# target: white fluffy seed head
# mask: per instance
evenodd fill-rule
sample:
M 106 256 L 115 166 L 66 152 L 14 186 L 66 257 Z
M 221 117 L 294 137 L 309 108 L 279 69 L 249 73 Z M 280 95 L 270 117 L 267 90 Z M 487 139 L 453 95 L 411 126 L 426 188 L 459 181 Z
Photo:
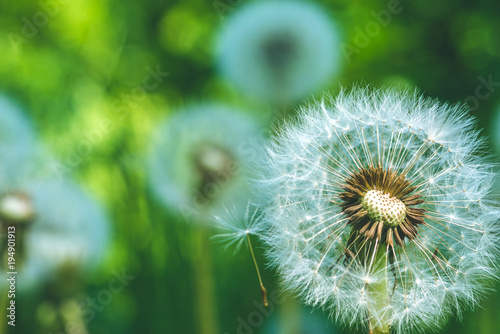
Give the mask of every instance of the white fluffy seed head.
M 85 271 L 95 268 L 103 258 L 109 242 L 109 222 L 101 207 L 77 186 L 69 180 L 60 180 L 41 173 L 40 168 L 55 160 L 38 144 L 37 138 L 29 121 L 13 103 L 0 96 L 0 223 L 30 223 L 16 230 L 23 242 L 22 252 L 23 256 L 22 267 L 22 275 L 19 275 L 19 289 L 25 289 L 37 286 L 55 275 L 60 267 L 70 264 L 79 270 Z
M 163 204 L 180 213 L 187 222 L 203 223 L 212 222 L 211 217 L 223 215 L 225 207 L 229 202 L 242 217 L 248 201 L 252 195 L 246 181 L 255 169 L 255 159 L 262 150 L 262 140 L 255 120 L 239 111 L 227 106 L 215 104 L 201 104 L 187 107 L 161 123 L 155 132 L 148 162 L 149 183 L 154 193 Z
M 25 255 L 23 262 L 22 286 L 26 288 L 33 287 L 56 275 L 58 269 L 68 264 L 83 272 L 88 272 L 96 268 L 106 255 L 109 244 L 109 238 L 110 232 L 108 219 L 101 206 L 77 185 L 69 180 L 62 182 L 56 179 L 49 179 L 42 181 L 32 180 L 27 191 L 31 199 L 36 216 L 24 237 L 26 241 Z
M 389 322 L 393 333 L 426 331 L 440 328 L 450 314 L 459 314 L 478 303 L 491 286 L 492 279 L 497 276 L 500 210 L 491 201 L 492 166 L 482 152 L 483 141 L 473 127 L 473 122 L 462 106 L 452 106 L 414 94 L 356 89 L 348 93 L 343 92 L 335 98 L 303 106 L 297 121 L 285 124 L 268 147 L 268 155 L 265 162 L 270 174 L 261 187 L 268 199 L 266 215 L 262 222 L 270 260 L 278 268 L 285 286 L 300 293 L 306 303 L 327 308 L 338 321 L 349 326 L 367 326 L 367 322 L 380 326 Z M 412 192 L 401 197 L 409 205 L 406 209 L 407 218 L 402 219 L 405 209 L 400 203 L 384 193 L 372 192 L 365 196 L 364 205 L 372 219 L 385 221 L 384 225 L 371 225 L 368 238 L 352 226 L 356 218 L 350 220 L 342 206 L 347 183 L 355 172 L 377 168 L 403 176 Z M 412 236 L 398 242 L 404 236 L 402 232 Z M 408 224 L 408 220 L 416 218 L 414 225 Z M 399 234 L 388 232 L 400 228 Z
M 218 37 L 217 56 L 222 74 L 244 92 L 257 97 L 267 99 L 277 103 L 287 103 L 296 101 L 326 84 L 340 69 L 341 57 L 338 47 L 340 37 L 337 29 L 324 10 L 314 4 L 302 1 L 259 1 L 245 4 L 236 10 L 223 27 Z

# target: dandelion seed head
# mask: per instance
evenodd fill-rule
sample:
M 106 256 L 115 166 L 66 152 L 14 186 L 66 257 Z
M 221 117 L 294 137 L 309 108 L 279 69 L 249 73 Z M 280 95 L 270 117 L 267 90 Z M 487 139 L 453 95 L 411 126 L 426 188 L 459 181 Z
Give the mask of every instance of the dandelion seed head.
M 26 191 L 30 198 L 36 215 L 26 231 L 23 265 L 22 285 L 27 288 L 33 287 L 55 275 L 56 270 L 66 265 L 70 265 L 82 272 L 88 272 L 94 269 L 101 261 L 105 255 L 109 242 L 109 222 L 104 212 L 98 203 L 76 185 L 68 180 L 61 182 L 55 179 L 40 181 L 33 180 Z
M 337 29 L 322 9 L 313 4 L 301 1 L 257 1 L 243 6 L 231 17 L 221 31 L 219 36 L 217 50 L 219 66 L 224 75 L 243 91 L 257 97 L 283 103 L 295 101 L 322 86 L 338 72 L 341 57 L 337 47 L 339 40 Z
M 70 265 L 75 269 L 87 272 L 95 267 L 103 257 L 107 248 L 109 237 L 109 223 L 101 207 L 82 190 L 68 179 L 61 180 L 42 172 L 41 167 L 54 160 L 43 147 L 37 144 L 36 136 L 31 125 L 19 109 L 10 101 L 0 97 L 0 172 L 0 225 L 5 227 L 15 225 L 17 238 L 24 241 L 17 246 L 22 259 L 21 263 L 23 274 L 19 276 L 19 289 L 32 288 L 54 276 L 57 270 L 63 266 Z
M 479 137 L 473 121 L 462 106 L 453 106 L 405 92 L 354 90 L 304 106 L 296 120 L 286 123 L 268 146 L 266 162 L 270 175 L 261 188 L 268 195 L 267 212 L 262 222 L 270 260 L 278 268 L 285 286 L 300 293 L 306 303 L 323 307 L 331 312 L 331 316 L 347 326 L 367 326 L 366 318 L 373 325 L 391 324 L 392 332 L 421 331 L 440 328 L 451 314 L 461 314 L 464 310 L 476 305 L 489 290 L 497 274 L 500 210 L 491 202 L 492 166 L 482 151 L 484 141 Z
M 58 269 L 69 265 L 73 269 L 80 272 L 88 272 L 96 267 L 104 256 L 108 245 L 109 237 L 109 223 L 100 206 L 78 187 L 69 180 L 62 181 L 55 179 L 38 179 L 32 176 L 16 188 L 11 184 L 0 196 L 0 225 L 5 226 L 16 226 L 16 234 L 25 241 L 20 251 L 23 257 L 21 262 L 23 274 L 19 277 L 21 289 L 30 289 L 38 286 L 55 275 Z
M 248 201 L 252 196 L 246 181 L 251 177 L 255 166 L 255 158 L 259 155 L 261 139 L 255 122 L 238 111 L 228 107 L 216 104 L 191 106 L 164 121 L 156 130 L 148 162 L 149 183 L 154 193 L 162 204 L 181 213 L 187 221 L 202 223 L 208 221 L 207 217 L 222 216 L 226 210 L 225 205 L 230 202 L 242 218 Z

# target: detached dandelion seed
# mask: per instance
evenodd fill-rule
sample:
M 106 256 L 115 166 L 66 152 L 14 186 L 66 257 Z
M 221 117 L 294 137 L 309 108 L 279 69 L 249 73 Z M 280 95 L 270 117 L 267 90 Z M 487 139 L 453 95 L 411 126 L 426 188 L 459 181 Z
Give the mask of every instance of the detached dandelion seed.
M 475 306 L 490 288 L 497 273 L 500 211 L 493 203 L 491 188 L 493 176 L 492 165 L 481 152 L 484 142 L 473 128 L 474 123 L 462 106 L 452 106 L 414 94 L 356 89 L 348 93 L 303 107 L 296 124 L 286 124 L 268 148 L 267 164 L 271 175 L 262 186 L 270 198 L 262 230 L 269 229 L 264 238 L 269 247 L 268 256 L 280 272 L 285 286 L 298 292 L 308 304 L 327 308 L 334 318 L 345 325 L 364 328 L 373 333 L 421 332 L 440 328 L 451 314 L 461 315 L 464 310 Z
M 214 236 L 213 238 L 226 243 L 226 247 L 235 244 L 235 252 L 238 251 L 243 243 L 247 242 L 256 271 L 260 286 L 261 295 L 264 306 L 268 307 L 267 292 L 264 286 L 258 265 L 251 242 L 250 235 L 260 236 L 260 225 L 259 223 L 261 216 L 258 211 L 258 207 L 248 202 L 243 220 L 241 219 L 239 214 L 235 212 L 235 209 L 226 211 L 224 216 L 217 216 L 215 217 L 218 223 L 217 227 L 225 232 Z

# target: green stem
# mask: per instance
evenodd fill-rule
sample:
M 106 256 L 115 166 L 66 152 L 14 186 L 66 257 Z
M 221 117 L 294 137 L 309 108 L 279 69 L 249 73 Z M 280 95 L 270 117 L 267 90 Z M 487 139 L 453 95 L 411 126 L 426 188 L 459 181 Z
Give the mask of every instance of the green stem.
M 375 282 L 368 285 L 368 291 L 370 295 L 370 300 L 373 300 L 373 308 L 380 310 L 388 310 L 388 306 L 390 305 L 390 301 L 387 261 L 387 246 L 383 244 L 377 247 L 372 271 L 376 272 L 383 271 L 383 279 L 380 279 Z M 390 325 L 391 316 L 390 312 L 383 312 L 376 319 L 371 315 L 369 315 L 369 320 L 370 334 L 390 334 Z
M 199 321 L 199 334 L 219 334 L 217 316 L 213 276 L 211 251 L 208 236 L 202 228 L 195 231 L 195 242 L 197 250 L 194 261 L 195 277 L 197 301 L 197 314 Z

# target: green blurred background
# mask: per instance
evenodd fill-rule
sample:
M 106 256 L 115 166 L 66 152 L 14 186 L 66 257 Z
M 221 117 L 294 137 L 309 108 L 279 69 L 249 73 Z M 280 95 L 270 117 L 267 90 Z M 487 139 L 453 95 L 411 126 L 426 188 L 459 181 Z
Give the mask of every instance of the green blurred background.
M 215 284 L 214 303 L 206 314 L 215 314 L 220 333 L 237 333 L 242 321 L 259 309 L 253 303 L 260 300 L 258 284 L 249 251 L 234 254 L 205 239 L 216 232 L 185 224 L 179 213 L 167 211 L 148 191 L 143 163 L 151 140 L 151 132 L 159 121 L 189 103 L 214 100 L 253 110 L 257 118 L 272 122 L 276 117 L 272 110 L 293 110 L 294 105 L 278 106 L 246 97 L 217 75 L 214 58 L 214 44 L 217 32 L 231 14 L 247 1 L 160 1 L 74 0 L 10 1 L 2 0 L 0 6 L 0 92 L 19 103 L 31 119 L 44 143 L 55 152 L 58 161 L 66 166 L 64 174 L 77 180 L 104 204 L 111 221 L 112 239 L 109 251 L 98 271 L 84 278 L 73 299 L 82 302 L 106 289 L 115 272 L 125 272 L 134 278 L 85 324 L 87 333 L 201 333 L 203 327 L 199 313 L 200 267 L 210 265 L 214 275 L 205 280 Z M 387 9 L 393 1 L 318 1 L 337 23 L 347 52 L 342 58 L 342 69 L 325 90 L 338 91 L 341 85 L 347 87 L 360 83 L 376 87 L 384 86 L 417 87 L 427 96 L 449 101 L 469 103 L 485 134 L 494 138 L 500 129 L 495 127 L 496 114 L 500 101 L 500 5 L 495 0 L 401 1 L 402 10 L 365 43 L 358 43 L 369 22 L 377 22 L 373 13 Z M 298 323 L 312 321 L 293 297 L 285 296 L 279 305 L 274 305 L 272 315 L 241 333 L 353 333 L 335 327 L 319 309 L 313 315 L 321 330 L 297 331 Z M 54 310 L 46 305 L 46 290 L 24 293 L 18 297 L 17 327 L 11 333 L 59 333 L 65 331 L 49 319 Z M 451 320 L 442 333 L 500 333 L 500 296 L 494 293 L 482 304 L 483 308 L 465 314 L 463 321 Z M 148 73 L 148 68 L 169 73 L 141 99 L 127 99 Z M 275 273 L 260 266 L 269 293 L 278 289 Z M 82 150 L 82 141 L 91 137 L 95 141 L 90 150 Z M 55 289 L 63 289 L 72 281 L 64 278 Z M 258 261 L 263 264 L 262 250 L 256 239 Z

